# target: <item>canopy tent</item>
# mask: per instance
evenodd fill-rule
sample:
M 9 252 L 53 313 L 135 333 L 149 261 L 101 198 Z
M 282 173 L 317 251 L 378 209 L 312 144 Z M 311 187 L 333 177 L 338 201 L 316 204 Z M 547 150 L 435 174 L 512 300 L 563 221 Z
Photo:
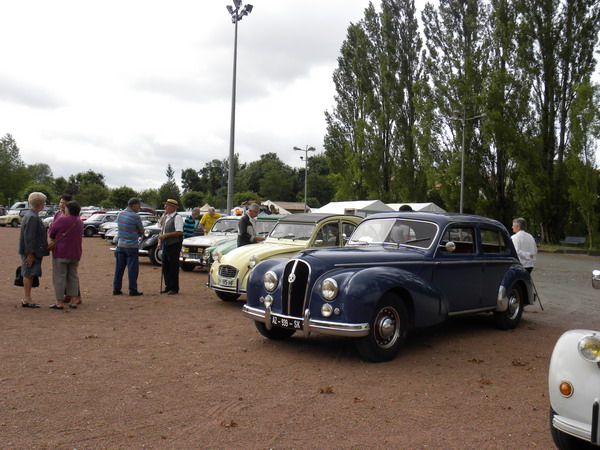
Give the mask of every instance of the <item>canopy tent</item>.
M 435 204 L 431 202 L 424 202 L 422 203 L 388 203 L 387 205 L 394 211 L 399 211 L 399 208 L 403 205 L 407 205 L 411 207 L 414 211 L 427 212 L 447 212 Z
M 364 200 L 360 201 L 331 202 L 318 209 L 312 209 L 311 212 L 316 213 L 324 213 L 339 214 L 356 215 L 361 217 L 365 217 L 371 214 L 382 212 L 391 212 L 395 210 L 378 200 Z

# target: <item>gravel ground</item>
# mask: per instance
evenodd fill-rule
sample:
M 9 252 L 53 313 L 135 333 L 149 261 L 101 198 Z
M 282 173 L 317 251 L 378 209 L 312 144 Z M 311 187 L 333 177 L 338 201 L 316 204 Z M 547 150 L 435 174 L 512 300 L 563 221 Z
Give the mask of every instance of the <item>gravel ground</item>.
M 44 308 L 35 310 L 20 307 L 21 290 L 13 285 L 18 229 L 0 228 L 0 245 L 7 249 L 1 256 L 0 274 L 6 286 L 0 298 L 1 339 L 0 344 L 0 447 L 5 448 L 468 448 L 553 448 L 548 422 L 547 367 L 554 342 L 567 328 L 598 327 L 600 297 L 590 286 L 590 271 L 600 267 L 600 257 L 541 254 L 534 276 L 545 311 L 536 306 L 526 309 L 521 326 L 510 332 L 496 330 L 489 316 L 462 318 L 410 334 L 407 344 L 395 360 L 381 365 L 362 362 L 349 339 L 314 336 L 310 338 L 295 337 L 285 342 L 270 342 L 259 336 L 251 322 L 241 316 L 242 302 L 223 303 L 205 286 L 207 275 L 203 272 L 181 273 L 181 294 L 167 297 L 159 295 L 160 270 L 142 258 L 140 280 L 143 297 L 111 296 L 114 258 L 107 244 L 98 238 L 84 238 L 84 256 L 81 266 L 83 305 L 76 310 L 54 311 L 47 308 L 53 301 L 50 260 L 44 260 L 44 275 L 34 297 Z

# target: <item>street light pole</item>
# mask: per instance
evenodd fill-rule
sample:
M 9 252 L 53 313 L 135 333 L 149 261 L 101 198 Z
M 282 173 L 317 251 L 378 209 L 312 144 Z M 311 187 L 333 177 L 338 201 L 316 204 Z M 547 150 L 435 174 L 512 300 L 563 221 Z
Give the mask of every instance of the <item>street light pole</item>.
M 460 202 L 459 211 L 462 215 L 463 211 L 464 187 L 464 171 L 465 149 L 465 126 L 467 121 L 479 119 L 485 117 L 484 113 L 468 118 L 466 118 L 466 112 L 467 111 L 463 110 L 462 116 L 458 116 L 459 112 L 457 111 L 454 112 L 455 116 L 451 117 L 451 120 L 456 120 L 461 122 L 462 128 L 462 140 L 461 163 L 461 169 L 460 192 Z
M 234 175 L 234 160 L 235 126 L 236 85 L 237 57 L 237 48 L 238 22 L 252 11 L 253 6 L 249 4 L 242 7 L 242 0 L 233 0 L 234 6 L 228 5 L 226 7 L 232 18 L 232 22 L 235 26 L 234 41 L 233 69 L 232 88 L 231 122 L 230 127 L 229 169 L 228 174 L 227 211 L 228 215 L 233 207 Z
M 308 152 L 311 151 L 315 151 L 315 148 L 311 146 L 310 148 L 307 144 L 304 150 L 298 147 L 294 147 L 292 148 L 296 151 L 301 151 L 305 152 L 304 161 L 305 159 L 305 170 L 304 203 L 304 212 L 307 212 L 307 172 Z M 302 160 L 302 155 L 301 158 Z

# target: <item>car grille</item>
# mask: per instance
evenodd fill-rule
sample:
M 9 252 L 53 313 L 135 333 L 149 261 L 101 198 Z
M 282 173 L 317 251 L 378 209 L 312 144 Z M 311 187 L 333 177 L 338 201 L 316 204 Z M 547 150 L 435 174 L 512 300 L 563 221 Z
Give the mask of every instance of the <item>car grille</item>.
M 235 278 L 237 274 L 237 270 L 235 267 L 228 265 L 223 265 L 219 267 L 219 276 L 227 278 Z
M 306 301 L 306 296 L 310 278 L 310 266 L 304 262 L 299 260 L 292 260 L 286 265 L 283 276 L 283 290 L 282 294 L 283 306 L 282 304 L 283 313 L 295 317 L 302 317 Z

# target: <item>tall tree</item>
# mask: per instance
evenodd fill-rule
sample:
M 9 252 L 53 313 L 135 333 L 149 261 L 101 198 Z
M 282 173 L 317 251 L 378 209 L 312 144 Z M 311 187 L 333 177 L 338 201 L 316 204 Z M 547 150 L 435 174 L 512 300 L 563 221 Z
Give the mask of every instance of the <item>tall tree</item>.
M 2 175 L 0 178 L 0 202 L 4 204 L 10 201 L 15 201 L 25 186 L 31 181 L 31 177 L 26 168 L 20 156 L 20 151 L 15 140 L 10 134 L 7 134 L 0 139 L 0 172 Z
M 45 163 L 38 163 L 34 164 L 27 165 L 27 169 L 31 176 L 33 181 L 39 183 L 51 183 L 53 180 L 53 174 L 51 169 L 49 165 Z

